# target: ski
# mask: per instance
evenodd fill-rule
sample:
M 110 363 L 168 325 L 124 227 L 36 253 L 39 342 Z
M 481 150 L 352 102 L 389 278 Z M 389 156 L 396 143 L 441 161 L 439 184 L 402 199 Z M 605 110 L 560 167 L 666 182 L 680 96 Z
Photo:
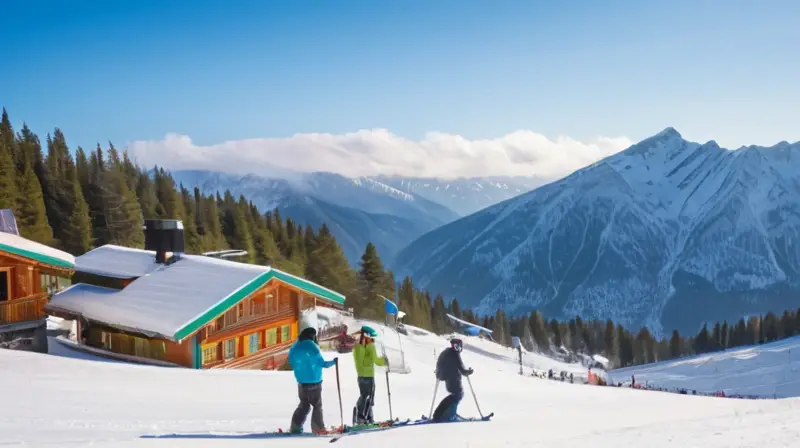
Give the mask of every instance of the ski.
M 471 417 L 467 418 L 459 416 L 454 420 L 443 422 L 436 422 L 423 415 L 417 422 L 422 423 L 436 424 L 441 423 L 450 423 L 469 422 L 488 421 L 494 416 L 493 412 L 489 414 L 482 417 Z
M 359 434 L 369 432 L 375 432 L 408 425 L 413 423 L 410 419 L 402 420 L 396 419 L 393 421 L 388 421 L 370 424 L 360 425 L 349 427 L 345 427 L 344 431 L 340 434 L 335 435 L 329 442 L 333 443 L 345 436 Z
M 428 424 L 455 423 L 477 422 L 484 421 L 489 421 L 494 416 L 494 412 L 485 416 L 481 417 L 465 418 L 459 416 L 459 419 L 447 422 L 436 422 L 430 419 L 426 416 L 422 416 L 420 419 L 413 421 L 407 420 L 399 422 L 395 422 L 391 424 L 382 426 L 375 426 L 368 428 L 350 429 L 346 428 L 342 434 L 335 435 L 328 443 L 333 443 L 344 437 L 358 434 L 369 433 L 392 429 L 400 427 L 409 427 Z

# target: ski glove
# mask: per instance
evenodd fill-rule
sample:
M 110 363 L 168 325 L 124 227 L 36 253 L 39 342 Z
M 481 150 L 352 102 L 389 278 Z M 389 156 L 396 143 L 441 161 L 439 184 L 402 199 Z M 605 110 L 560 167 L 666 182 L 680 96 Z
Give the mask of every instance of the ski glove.
M 471 368 L 469 368 L 464 374 L 465 376 L 469 376 L 474 373 L 474 370 Z

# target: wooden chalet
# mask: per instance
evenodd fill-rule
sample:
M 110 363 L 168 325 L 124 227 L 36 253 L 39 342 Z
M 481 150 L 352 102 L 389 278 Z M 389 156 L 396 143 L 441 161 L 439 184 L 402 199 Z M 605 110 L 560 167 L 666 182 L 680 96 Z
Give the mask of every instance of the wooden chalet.
M 284 363 L 290 346 L 297 338 L 301 311 L 319 306 L 342 309 L 345 296 L 303 279 L 270 267 L 253 265 L 200 255 L 183 254 L 183 235 L 181 221 L 146 221 L 146 251 L 105 244 L 75 259 L 76 284 L 53 297 L 46 309 L 50 314 L 77 321 L 78 346 L 108 356 L 148 363 L 193 368 L 225 368 L 276 369 Z
M 27 239 L 17 234 L 16 224 L 8 225 L 13 218 L 9 211 L 3 210 L 2 223 L 0 234 L 0 348 L 10 348 L 47 353 L 47 334 L 46 315 L 44 308 L 52 293 L 69 284 L 69 280 L 73 272 L 75 258 L 67 253 Z

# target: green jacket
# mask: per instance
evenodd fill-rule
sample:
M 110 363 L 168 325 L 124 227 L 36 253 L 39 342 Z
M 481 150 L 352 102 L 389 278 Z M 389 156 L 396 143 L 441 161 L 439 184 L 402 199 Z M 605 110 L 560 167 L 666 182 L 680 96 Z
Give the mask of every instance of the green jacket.
M 365 344 L 357 343 L 353 350 L 353 358 L 355 362 L 355 366 L 359 377 L 374 377 L 374 365 L 385 366 L 385 360 L 377 355 L 374 343 Z

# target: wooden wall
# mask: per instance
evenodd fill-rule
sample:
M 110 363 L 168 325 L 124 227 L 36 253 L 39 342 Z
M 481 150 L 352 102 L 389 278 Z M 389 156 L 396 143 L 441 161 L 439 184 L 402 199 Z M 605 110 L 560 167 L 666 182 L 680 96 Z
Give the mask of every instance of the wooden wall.
M 189 368 L 193 367 L 192 347 L 191 340 L 187 340 L 180 343 L 158 338 L 147 338 L 141 335 L 131 334 L 112 328 L 95 324 L 90 324 L 88 330 L 88 339 L 85 343 L 90 346 L 115 353 L 170 362 Z

